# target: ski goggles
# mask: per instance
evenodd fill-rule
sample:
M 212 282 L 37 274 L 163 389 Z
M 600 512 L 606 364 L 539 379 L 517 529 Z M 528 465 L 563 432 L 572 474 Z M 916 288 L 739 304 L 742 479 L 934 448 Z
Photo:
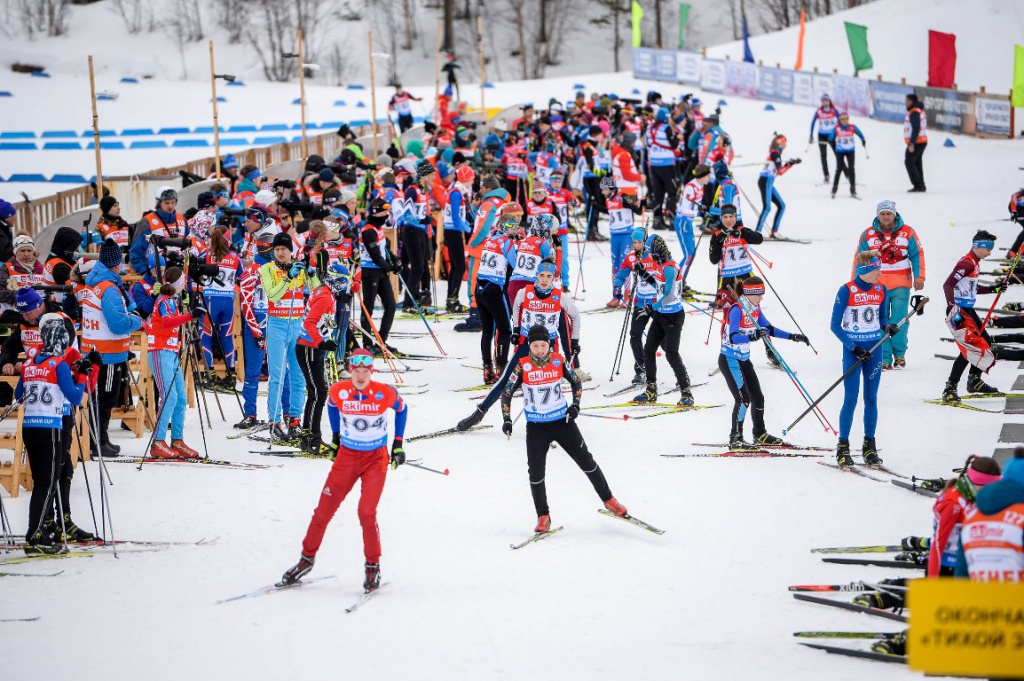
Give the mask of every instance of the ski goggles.
M 743 284 L 743 294 L 748 296 L 753 295 L 765 295 L 765 288 L 764 284 Z
M 367 354 L 350 355 L 349 362 L 350 367 L 362 367 L 373 368 L 374 356 Z
M 992 250 L 994 249 L 994 240 L 990 239 L 979 239 L 971 241 L 974 248 L 978 248 Z
M 862 265 L 858 265 L 856 269 L 858 277 L 869 274 L 880 269 L 881 265 L 881 258 L 874 258 L 867 263 Z

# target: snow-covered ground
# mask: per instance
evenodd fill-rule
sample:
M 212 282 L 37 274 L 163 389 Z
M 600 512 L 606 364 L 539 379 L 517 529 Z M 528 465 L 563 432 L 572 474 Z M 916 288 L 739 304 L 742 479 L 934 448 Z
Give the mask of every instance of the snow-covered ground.
M 207 677 L 214 672 L 231 679 L 291 676 L 437 679 L 696 678 L 907 679 L 907 670 L 804 651 L 790 635 L 797 629 L 876 629 L 879 622 L 795 602 L 785 589 L 789 584 L 890 577 L 902 571 L 825 565 L 807 550 L 815 546 L 886 543 L 931 530 L 930 502 L 918 495 L 801 460 L 665 459 L 659 454 L 701 451 L 690 443 L 726 441 L 731 400 L 721 376 L 707 377 L 718 358 L 717 334 L 707 347 L 708 318 L 692 314 L 683 331 L 682 352 L 700 403 L 725 407 L 631 423 L 580 418 L 581 427 L 616 496 L 636 515 L 668 530 L 660 537 L 598 515 L 599 502 L 584 477 L 560 450 L 551 452 L 547 480 L 554 522 L 566 530 L 518 553 L 506 547 L 529 536 L 533 523 L 521 422 L 509 442 L 501 433 L 497 408 L 485 420 L 495 428 L 464 436 L 411 443 L 408 454 L 452 473 L 448 478 L 405 467 L 391 473 L 378 516 L 384 544 L 382 573 L 391 586 L 355 615 L 343 611 L 360 593 L 363 553 L 353 497 L 344 503 L 327 535 L 313 575 L 337 574 L 338 579 L 270 597 L 221 605 L 214 601 L 272 582 L 298 557 L 299 543 L 330 465 L 322 461 L 287 461 L 249 453 L 256 443 L 224 440 L 240 413 L 234 401 L 221 396 L 228 422 L 218 419 L 206 437 L 211 457 L 276 465 L 255 472 L 195 467 L 109 465 L 117 537 L 144 540 L 220 540 L 207 546 L 21 565 L 11 572 L 65 571 L 55 579 L 0 579 L 4 617 L 42 616 L 38 623 L 0 624 L 12 675 L 81 674 L 85 663 L 108 679 Z M 802 148 L 809 110 L 781 104 L 767 114 L 760 103 L 730 98 L 722 119 L 736 143 L 738 182 L 750 196 L 773 130 L 793 139 L 786 155 L 805 159 L 777 185 L 788 206 L 782 233 L 813 240 L 812 245 L 768 244 L 756 249 L 774 263 L 766 273 L 820 353 L 782 341 L 778 348 L 813 395 L 822 392 L 840 373 L 840 346 L 827 329 L 832 299 L 847 276 L 859 233 L 871 222 L 877 200 L 892 198 L 925 247 L 931 308 L 911 325 L 907 370 L 884 374 L 878 439 L 886 464 L 908 475 L 944 476 L 970 453 L 989 454 L 1005 417 L 923 404 L 940 391 L 950 364 L 932 356 L 954 350 L 944 341 L 941 283 L 978 226 L 960 223 L 984 220 L 1007 247 L 1017 231 L 999 220 L 1018 173 L 1019 149 L 1015 142 L 955 137 L 956 148 L 942 147 L 945 135 L 934 133 L 924 161 L 929 193 L 907 195 L 900 126 L 859 119 L 872 158 L 858 150 L 859 202 L 821 188 L 817 151 Z M 477 404 L 455 389 L 478 384 L 478 336 L 457 334 L 445 320 L 435 324 L 450 360 L 415 363 L 407 381 L 431 386 L 426 395 L 411 396 L 408 436 L 451 426 Z M 582 359 L 601 387 L 584 393 L 584 406 L 612 402 L 602 396 L 629 378 L 608 379 L 622 318 L 615 314 L 583 316 Z M 804 407 L 791 382 L 755 353 L 771 432 L 778 434 Z M 600 308 L 611 295 L 608 248 L 589 244 L 585 251 L 583 309 Z M 568 96 L 573 78 L 499 86 L 494 104 Z M 591 87 L 622 93 L 666 86 L 615 74 L 586 77 Z M 831 446 L 835 441 L 808 416 L 788 437 L 798 443 Z M 689 280 L 695 288 L 711 291 L 716 280 L 703 243 Z M 98 661 L 83 663 L 82 651 L 55 653 L 53 640 L 79 641 L 86 631 Z M 90 524 L 80 470 L 72 492 L 76 520 Z M 989 376 L 994 385 L 1008 389 L 1017 372 L 1013 363 L 1000 363 Z M 777 298 L 769 294 L 764 307 L 775 325 L 794 329 Z M 284 121 L 288 103 L 268 103 L 248 119 Z M 24 527 L 29 495 L 4 502 L 18 530 Z M 128 456 L 142 455 L 143 442 L 114 427 L 111 432 Z M 406 352 L 434 353 L 430 338 L 394 340 Z M 842 399 L 838 391 L 824 401 L 825 413 L 835 426 Z M 189 412 L 189 442 L 200 445 L 197 413 Z M 137 118 L 139 124 L 160 125 L 158 108 Z M 398 321 L 396 331 L 420 331 L 421 321 Z M 862 434 L 859 410 L 852 437 L 856 447 Z M 97 465 L 89 463 L 90 480 L 96 490 Z

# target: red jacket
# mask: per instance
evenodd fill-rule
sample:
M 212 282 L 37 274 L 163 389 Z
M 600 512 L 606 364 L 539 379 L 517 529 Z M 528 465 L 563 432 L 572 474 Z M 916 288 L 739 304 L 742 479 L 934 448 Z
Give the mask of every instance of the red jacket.
M 336 307 L 336 302 L 330 290 L 325 284 L 314 290 L 308 301 L 307 312 L 302 324 L 302 330 L 298 342 L 302 346 L 315 348 L 325 340 L 334 322 Z

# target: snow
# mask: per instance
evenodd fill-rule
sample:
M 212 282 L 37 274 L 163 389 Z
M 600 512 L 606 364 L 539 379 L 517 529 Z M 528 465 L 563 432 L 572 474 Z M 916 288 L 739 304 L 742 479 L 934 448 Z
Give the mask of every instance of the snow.
M 681 352 L 694 382 L 710 382 L 694 391 L 699 403 L 727 406 L 645 421 L 621 422 L 581 418 L 580 425 L 615 494 L 636 515 L 668 531 L 659 537 L 594 513 L 600 504 L 583 475 L 559 449 L 550 453 L 547 480 L 554 523 L 565 531 L 516 553 L 506 547 L 528 537 L 535 521 L 526 474 L 522 422 L 509 441 L 500 433 L 497 408 L 485 419 L 494 429 L 463 436 L 410 443 L 406 450 L 429 466 L 452 469 L 448 478 L 404 467 L 391 473 L 378 514 L 384 549 L 381 573 L 392 585 L 355 614 L 343 613 L 360 593 L 363 556 L 354 498 L 345 501 L 329 530 L 313 574 L 340 577 L 296 591 L 219 606 L 215 601 L 271 583 L 297 559 L 303 533 L 329 467 L 324 461 L 284 460 L 247 453 L 260 444 L 223 439 L 240 415 L 234 400 L 220 396 L 228 422 L 217 417 L 206 436 L 211 457 L 277 465 L 259 472 L 196 467 L 108 465 L 117 536 L 126 539 L 191 541 L 220 537 L 213 545 L 17 566 L 16 572 L 66 570 L 58 579 L 0 581 L 5 616 L 42 616 L 38 623 L 0 625 L 18 654 L 11 669 L 42 674 L 80 671 L 80 655 L 53 655 L 51 641 L 103 631 L 103 673 L 110 679 L 203 677 L 229 659 L 228 678 L 342 674 L 367 678 L 676 678 L 681 672 L 704 678 L 750 678 L 785 674 L 787 678 L 853 680 L 871 672 L 879 681 L 907 677 L 904 670 L 804 651 L 790 637 L 794 630 L 877 628 L 877 622 L 793 601 L 787 584 L 877 579 L 906 571 L 824 565 L 807 550 L 816 546 L 886 543 L 931 530 L 929 501 L 909 492 L 814 465 L 814 460 L 665 459 L 659 454 L 701 451 L 690 443 L 726 440 L 731 401 L 721 376 L 706 377 L 717 361 L 717 339 L 706 348 L 707 318 L 688 317 Z M 1013 142 L 956 137 L 956 149 L 932 143 L 924 157 L 929 194 L 907 195 L 900 126 L 859 119 L 872 159 L 858 151 L 861 202 L 827 196 L 815 157 L 795 142 L 786 153 L 806 158 L 777 185 L 788 206 L 782 233 L 815 240 L 812 245 L 767 244 L 757 249 L 775 263 L 766 273 L 818 350 L 779 341 L 778 348 L 812 394 L 818 395 L 840 375 L 840 347 L 827 329 L 834 292 L 848 278 L 851 254 L 879 199 L 894 198 L 907 222 L 917 228 L 926 251 L 931 308 L 911 325 L 907 370 L 884 374 L 878 440 L 885 463 L 905 474 L 945 476 L 970 453 L 987 454 L 1005 418 L 927 405 L 922 400 L 938 396 L 949 365 L 931 355 L 953 352 L 943 337 L 941 281 L 967 248 L 976 226 L 950 224 L 982 220 L 1008 246 L 1016 231 L 1000 220 L 1020 156 Z M 479 372 L 461 366 L 478 362 L 479 336 L 451 332 L 452 321 L 432 322 L 452 360 L 414 363 L 408 382 L 430 384 L 428 394 L 410 397 L 409 436 L 453 425 L 477 404 L 455 389 L 480 383 Z M 755 191 L 757 166 L 775 129 L 801 140 L 809 111 L 780 104 L 768 115 L 760 103 L 731 98 L 722 121 L 737 143 L 737 179 L 748 195 Z M 583 316 L 582 359 L 602 387 L 584 393 L 584 406 L 611 402 L 601 396 L 628 378 L 607 379 L 622 319 L 616 314 Z M 803 408 L 791 382 L 753 353 L 766 396 L 768 429 L 777 435 Z M 584 259 L 587 290 L 581 308 L 598 309 L 610 296 L 607 246 L 589 244 Z M 572 78 L 498 86 L 495 103 L 566 95 Z M 788 437 L 798 443 L 831 446 L 835 442 L 808 416 Z M 626 91 L 660 86 L 619 75 L 587 77 L 597 87 Z M 703 244 L 689 280 L 697 289 L 712 290 L 715 277 Z M 72 490 L 76 521 L 90 525 L 81 468 Z M 110 432 L 129 457 L 141 455 L 144 444 L 115 427 Z M 768 295 L 764 310 L 782 328 L 795 329 L 776 298 Z M 29 496 L 4 502 L 17 528 L 23 528 Z M 1017 371 L 1011 363 L 999 363 L 989 381 L 1008 389 Z M 402 351 L 433 354 L 431 339 L 395 339 Z M 842 397 L 837 390 L 822 405 L 835 426 Z M 260 114 L 282 121 L 287 105 L 268 103 Z M 189 442 L 199 447 L 197 411 L 189 411 Z M 985 182 L 962 182 L 968 168 L 983 168 Z M 423 322 L 403 320 L 395 330 L 420 332 Z M 862 434 L 859 409 L 852 437 L 856 447 Z M 98 469 L 86 464 L 95 491 Z M 662 360 L 658 377 L 669 381 L 668 368 Z
M 785 589 L 789 584 L 876 579 L 915 572 L 827 565 L 807 550 L 817 546 L 887 543 L 932 529 L 929 500 L 897 488 L 816 466 L 813 459 L 666 459 L 659 454 L 703 451 L 690 443 L 726 441 L 731 403 L 723 378 L 706 376 L 717 364 L 718 340 L 705 347 L 708 318 L 691 314 L 683 331 L 682 352 L 700 404 L 725 406 L 631 423 L 581 418 L 579 425 L 618 498 L 637 516 L 667 531 L 660 537 L 594 513 L 601 506 L 585 477 L 559 449 L 549 453 L 547 479 L 554 523 L 566 530 L 515 553 L 507 545 L 528 538 L 535 522 L 526 471 L 522 421 L 509 441 L 501 433 L 497 407 L 486 418 L 492 430 L 408 444 L 408 455 L 452 474 L 446 477 L 404 467 L 390 473 L 378 517 L 383 542 L 382 575 L 391 585 L 353 615 L 344 612 L 360 595 L 363 558 L 354 491 L 333 520 L 312 575 L 339 578 L 263 598 L 219 605 L 214 602 L 274 582 L 298 557 L 301 539 L 330 466 L 326 461 L 288 460 L 250 454 L 260 443 L 224 439 L 241 415 L 234 400 L 220 395 L 226 423 L 212 403 L 213 429 L 205 433 L 210 457 L 274 465 L 255 471 L 196 466 L 107 464 L 118 539 L 186 541 L 219 538 L 214 544 L 0 567 L 6 573 L 65 572 L 53 579 L 0 578 L 2 617 L 42 617 L 39 622 L 1 625 L 11 678 L 82 673 L 83 665 L 98 666 L 109 680 L 207 678 L 214 669 L 227 679 L 298 677 L 552 679 L 766 678 L 860 680 L 908 679 L 907 670 L 803 650 L 790 635 L 798 629 L 896 629 L 864 617 L 796 602 Z M 907 194 L 900 125 L 855 119 L 867 137 L 870 160 L 858 149 L 859 203 L 821 187 L 817 151 L 801 145 L 810 115 L 808 109 L 729 98 L 722 124 L 736 142 L 736 179 L 750 197 L 773 130 L 793 140 L 785 156 L 805 159 L 776 184 L 787 205 L 782 232 L 812 245 L 768 244 L 756 249 L 774 262 L 765 272 L 819 352 L 781 341 L 776 345 L 812 395 L 818 395 L 841 374 L 840 347 L 827 328 L 834 292 L 848 279 L 852 253 L 879 200 L 891 197 L 926 248 L 930 308 L 911 324 L 907 370 L 884 374 L 877 439 L 887 466 L 904 473 L 934 478 L 993 447 L 1005 417 L 923 404 L 939 394 L 949 366 L 934 353 L 953 354 L 943 323 L 942 282 L 981 225 L 1008 247 L 1017 230 L 1000 220 L 1019 173 L 1019 147 L 1012 141 L 953 136 L 956 148 L 942 147 L 946 135 L 934 132 L 925 159 L 928 194 Z M 454 425 L 478 404 L 456 389 L 480 383 L 478 335 L 456 334 L 445 320 L 432 323 L 452 360 L 414 363 L 406 381 L 431 386 L 428 394 L 408 397 L 410 436 Z M 119 101 L 100 103 L 103 128 L 210 125 L 209 84 L 152 80 L 129 86 L 117 83 L 121 73 L 100 71 L 98 87 L 119 91 Z M 80 71 L 56 73 L 50 80 L 0 73 L 0 89 L 15 89 L 17 97 L 1 100 L 5 130 L 88 129 L 88 81 Z M 256 83 L 222 89 L 221 125 L 298 122 L 297 84 Z M 675 90 L 620 73 L 498 84 L 486 93 L 490 107 L 570 97 L 574 84 L 621 93 Z M 611 314 L 583 316 L 583 365 L 602 386 L 584 393 L 583 406 L 610 403 L 603 395 L 625 384 L 628 374 L 607 380 L 623 317 Z M 753 354 L 765 395 L 768 430 L 778 435 L 804 407 L 791 381 Z M 4 152 L 2 172 L 92 173 L 92 151 Z M 884 0 L 853 12 L 881 12 L 868 37 L 880 65 L 890 44 L 908 45 L 909 10 Z M 135 172 L 196 157 L 196 149 L 104 151 L 105 174 Z M 599 309 L 610 296 L 608 247 L 586 246 L 581 309 Z M 317 122 L 369 117 L 369 109 L 333 108 L 334 99 L 368 98 L 370 93 L 309 86 L 310 118 Z M 786 438 L 801 444 L 835 446 L 810 415 Z M 716 280 L 704 243 L 689 278 L 695 289 L 712 290 Z M 54 654 L 53 640 L 80 640 L 91 634 L 98 659 L 84 663 L 81 653 Z M 75 520 L 91 530 L 81 466 L 71 491 Z M 807 63 L 826 67 L 816 30 L 842 16 L 809 25 Z M 3 502 L 18 532 L 24 528 L 29 494 Z M 128 456 L 142 456 L 144 443 L 114 426 L 110 434 Z M 796 330 L 776 297 L 769 294 L 763 307 L 776 326 Z M 1017 374 L 1013 363 L 1000 362 L 987 380 L 1007 390 Z M 978 10 L 968 28 L 997 44 L 989 13 Z M 942 30 L 952 3 L 930 2 L 927 25 Z M 393 340 L 405 352 L 434 354 L 429 338 Z M 198 411 L 188 411 L 188 442 L 201 449 Z M 792 56 L 768 56 L 771 36 L 754 40 L 754 53 L 768 63 Z M 838 427 L 841 390 L 822 403 L 828 419 Z M 998 75 L 1002 60 L 970 68 L 980 81 L 983 67 Z M 395 331 L 422 331 L 422 321 L 401 320 Z M 0 197 L 14 199 L 22 186 L 0 183 Z M 862 412 L 858 408 L 851 442 L 860 445 Z M 838 68 L 847 44 L 832 36 Z M 87 463 L 90 484 L 97 491 L 98 464 Z M 412 92 L 433 98 L 430 79 Z M 961 69 L 972 61 L 965 42 L 961 46 Z M 669 367 L 661 360 L 658 377 L 670 381 Z M 662 233 L 678 256 L 674 234 Z M 1023 299 L 1013 288 L 1004 299 Z
M 904 77 L 909 85 L 927 85 L 928 65 L 928 30 L 956 34 L 957 63 L 955 81 L 960 90 L 977 91 L 982 85 L 993 94 L 1007 94 L 1012 86 L 1014 45 L 1019 43 L 1024 30 L 1024 4 L 1011 0 L 978 0 L 967 5 L 956 0 L 916 0 L 910 3 L 893 0 L 878 0 L 859 7 L 807 22 L 804 47 L 804 68 L 830 72 L 835 68 L 842 75 L 854 75 L 844 24 L 848 22 L 868 26 L 868 44 L 875 68 L 860 72 L 861 77 L 897 82 Z M 796 58 L 799 29 L 798 25 L 788 29 L 753 37 L 750 42 L 754 58 L 768 65 L 780 64 L 784 68 L 792 68 Z M 742 40 L 711 46 L 707 52 L 709 57 L 743 59 Z

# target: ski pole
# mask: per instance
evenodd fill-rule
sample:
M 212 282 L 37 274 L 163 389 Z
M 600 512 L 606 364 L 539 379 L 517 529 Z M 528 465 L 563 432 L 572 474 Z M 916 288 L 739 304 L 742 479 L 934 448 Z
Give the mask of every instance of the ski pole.
M 692 266 L 695 256 L 698 251 L 700 243 L 704 235 L 703 222 L 702 227 L 694 247 L 694 253 L 689 258 L 682 276 L 682 283 L 685 287 L 688 274 Z
M 767 265 L 769 269 L 773 268 L 774 263 L 766 257 L 756 251 L 752 248 L 748 248 L 749 252 L 755 257 Z
M 1007 273 L 1002 283 L 1003 290 L 1007 286 L 1010 278 L 1016 270 L 1017 265 L 1024 253 L 1024 248 L 1022 252 L 1017 254 L 1007 269 Z M 998 308 L 998 302 L 1001 297 L 1003 291 L 1000 291 L 996 296 L 989 310 L 979 331 L 979 334 L 983 333 L 989 322 L 994 310 Z
M 588 206 L 587 223 L 584 232 L 584 239 L 582 247 L 579 251 L 579 277 L 574 288 L 573 298 L 575 301 L 581 283 L 583 279 L 583 263 L 586 250 L 589 239 L 590 219 L 592 215 L 594 203 L 593 200 L 588 200 L 589 208 Z M 577 234 L 578 232 L 578 222 L 577 224 Z
M 417 312 L 424 323 L 427 329 L 439 350 L 443 355 L 447 356 L 447 354 L 443 349 L 438 339 L 434 333 L 414 296 L 410 296 L 417 311 Z M 409 288 L 401 274 L 402 273 L 397 273 L 398 278 L 404 287 L 409 291 Z
M 757 269 L 759 273 L 765 282 L 779 301 L 800 333 L 806 335 L 785 303 L 772 284 L 756 261 L 751 257 L 751 262 Z M 809 343 L 809 347 L 814 351 L 816 355 L 819 354 L 817 350 L 813 345 Z M 748 247 L 744 244 L 743 249 L 749 253 Z
M 449 469 L 445 468 L 443 471 L 431 468 L 423 465 L 410 462 L 407 461 L 404 465 L 434 473 L 440 474 L 445 476 L 449 476 Z
M 837 387 L 864 362 L 865 357 L 857 360 L 854 364 L 817 399 L 803 412 L 798 416 L 791 425 L 782 431 L 785 436 L 792 428 L 818 405 Z M 917 299 L 912 310 L 908 312 L 906 316 L 898 322 L 896 326 L 900 328 L 910 321 L 911 316 L 923 314 L 923 310 L 930 298 L 923 296 L 916 296 Z M 884 342 L 889 337 L 884 332 L 882 338 L 877 341 L 870 349 L 867 356 L 870 357 Z
M 631 288 L 629 301 L 627 305 L 626 312 L 620 332 L 620 336 L 615 355 L 613 359 L 613 363 L 609 381 L 613 380 L 616 371 L 616 367 L 623 352 L 625 339 L 633 305 L 635 298 L 635 286 Z
M 599 418 L 612 420 L 619 421 L 625 421 L 629 419 L 629 415 L 625 414 L 613 416 L 609 415 L 603 415 L 584 412 L 580 412 L 579 416 L 584 416 L 594 418 Z
M 382 354 L 389 368 L 392 372 L 396 383 L 403 383 L 405 382 L 395 365 L 393 356 L 386 346 L 379 333 L 370 313 L 361 297 L 360 296 L 359 301 L 368 324 L 376 340 L 379 344 Z
M 724 264 L 724 260 L 719 262 L 719 269 L 718 280 L 717 284 L 716 291 L 722 291 L 722 267 Z M 715 320 L 714 316 L 710 315 L 709 325 L 707 337 L 705 343 L 706 346 L 708 346 L 710 342 L 711 331 Z M 724 323 L 724 317 L 723 320 Z
M 624 355 L 624 348 L 627 335 L 627 322 L 631 321 L 633 317 L 632 313 L 635 309 L 636 289 L 639 283 L 637 280 L 636 285 L 631 292 L 631 297 L 629 305 L 627 306 L 622 335 L 620 339 L 620 344 L 618 357 L 615 364 L 614 371 L 615 375 L 619 375 L 621 368 L 621 362 Z M 646 331 L 643 338 L 646 342 Z

